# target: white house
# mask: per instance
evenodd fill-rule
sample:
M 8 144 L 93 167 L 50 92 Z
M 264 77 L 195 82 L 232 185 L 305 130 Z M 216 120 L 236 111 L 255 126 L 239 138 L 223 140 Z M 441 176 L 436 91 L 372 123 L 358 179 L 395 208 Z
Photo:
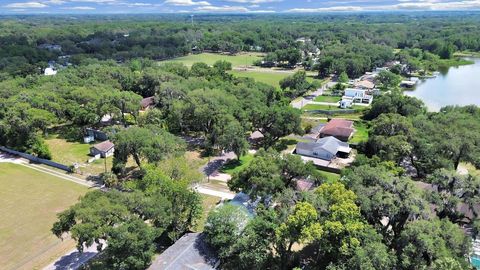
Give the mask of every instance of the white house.
M 50 67 L 46 68 L 45 67 L 44 74 L 45 76 L 49 76 L 56 75 L 57 73 L 57 72 L 54 68 Z
M 296 147 L 296 154 L 304 156 L 312 157 L 330 161 L 337 157 L 346 157 L 350 154 L 351 150 L 348 143 L 343 142 L 339 140 L 334 137 L 330 136 L 319 139 L 315 142 L 310 142 L 306 143 L 302 142 L 299 142 Z
M 105 158 L 113 155 L 114 153 L 114 145 L 111 141 L 107 140 L 107 141 L 102 142 L 91 147 L 90 150 L 90 155 L 95 157 L 95 156 L 99 155 L 100 157 Z
M 344 95 L 342 98 L 342 102 L 341 100 L 340 105 L 342 108 L 346 108 L 356 103 L 367 104 L 371 104 L 373 100 L 373 96 L 367 94 L 367 90 L 363 89 L 355 88 L 348 88 L 344 90 Z

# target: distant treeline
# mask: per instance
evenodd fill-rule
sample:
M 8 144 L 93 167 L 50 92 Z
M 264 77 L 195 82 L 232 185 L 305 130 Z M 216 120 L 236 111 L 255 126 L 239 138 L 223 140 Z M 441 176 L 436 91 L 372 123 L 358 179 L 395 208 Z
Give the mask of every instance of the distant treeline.
M 334 66 L 345 66 L 344 70 L 352 76 L 376 66 L 393 58 L 393 49 L 417 48 L 446 59 L 456 51 L 480 51 L 479 13 L 469 12 L 460 14 L 455 12 L 417 13 L 377 13 L 305 15 L 196 15 L 192 23 L 189 15 L 96 16 L 24 16 L 20 17 L 8 16 L 0 18 L 0 72 L 18 76 L 41 72 L 49 60 L 56 60 L 58 55 L 72 55 L 70 62 L 74 64 L 86 57 L 124 61 L 128 59 L 142 57 L 158 60 L 184 55 L 192 52 L 208 50 L 235 53 L 241 51 L 256 51 L 269 52 L 302 47 L 296 39 L 304 38 L 322 52 L 319 67 L 321 72 L 327 72 Z M 61 46 L 61 51 L 44 48 L 42 44 L 53 44 Z M 330 64 L 333 59 L 339 63 Z

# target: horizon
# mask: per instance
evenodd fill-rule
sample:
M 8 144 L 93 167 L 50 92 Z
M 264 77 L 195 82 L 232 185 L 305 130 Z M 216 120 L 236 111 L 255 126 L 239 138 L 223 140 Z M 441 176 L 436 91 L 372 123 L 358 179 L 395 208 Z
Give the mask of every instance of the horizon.
M 296 1 L 290 0 L 176 0 L 155 1 L 151 0 L 30 0 L 4 0 L 0 5 L 0 15 L 42 14 L 180 14 L 265 14 L 309 14 L 342 13 L 387 12 L 431 12 L 454 11 L 480 11 L 480 1 L 476 0 L 455 1 L 449 0 L 422 0 L 418 1 L 410 0 L 345 0 L 339 1 L 323 0 L 319 1 L 307 0 Z

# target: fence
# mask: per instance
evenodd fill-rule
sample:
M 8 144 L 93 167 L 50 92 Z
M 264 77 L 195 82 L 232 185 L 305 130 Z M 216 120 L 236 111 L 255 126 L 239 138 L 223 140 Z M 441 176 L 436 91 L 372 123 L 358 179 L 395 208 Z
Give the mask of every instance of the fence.
M 72 171 L 71 167 L 58 163 L 48 160 L 36 157 L 32 155 L 17 151 L 1 146 L 0 147 L 0 151 L 1 151 L 27 159 L 32 162 L 44 164 L 55 168 L 63 170 L 68 172 L 72 172 Z

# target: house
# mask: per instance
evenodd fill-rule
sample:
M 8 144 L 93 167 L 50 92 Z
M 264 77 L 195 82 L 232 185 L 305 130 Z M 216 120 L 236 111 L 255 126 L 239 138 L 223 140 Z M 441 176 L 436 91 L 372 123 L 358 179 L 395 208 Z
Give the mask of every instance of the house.
M 147 97 L 142 99 L 140 103 L 141 109 L 142 110 L 147 110 L 154 107 L 155 105 L 155 100 L 154 96 L 150 96 L 152 97 Z
M 57 74 L 57 70 L 56 70 L 52 67 L 47 67 L 49 68 L 45 68 L 44 73 L 45 76 L 50 76 L 55 75 Z
M 351 101 L 351 104 L 358 103 L 367 104 L 371 104 L 373 100 L 373 96 L 367 94 L 367 90 L 358 88 L 346 88 L 344 92 L 344 97 L 343 95 L 342 100 Z M 342 106 L 342 102 L 340 105 Z
M 90 154 L 91 156 L 95 156 L 100 155 L 100 157 L 105 158 L 113 155 L 114 151 L 114 145 L 111 141 L 107 140 L 107 141 L 102 142 L 91 147 L 90 150 Z
M 297 191 L 308 191 L 313 189 L 315 185 L 316 184 L 312 181 L 307 179 L 299 179 L 297 180 L 296 181 L 296 187 L 295 187 Z
M 202 233 L 187 233 L 161 254 L 154 259 L 148 270 L 156 270 L 160 269 L 167 270 L 187 270 L 191 269 L 206 270 L 212 270 L 217 269 L 219 262 L 214 253 L 206 242 L 205 239 L 206 236 Z
M 351 150 L 348 143 L 343 142 L 334 137 L 330 136 L 319 139 L 314 142 L 299 142 L 296 147 L 296 154 L 304 156 L 312 157 L 330 161 L 337 157 L 345 158 L 350 154 Z
M 348 141 L 353 134 L 354 133 L 353 122 L 348 120 L 342 119 L 331 119 L 320 131 L 319 137 L 321 138 L 325 137 L 332 136 L 342 141 Z

